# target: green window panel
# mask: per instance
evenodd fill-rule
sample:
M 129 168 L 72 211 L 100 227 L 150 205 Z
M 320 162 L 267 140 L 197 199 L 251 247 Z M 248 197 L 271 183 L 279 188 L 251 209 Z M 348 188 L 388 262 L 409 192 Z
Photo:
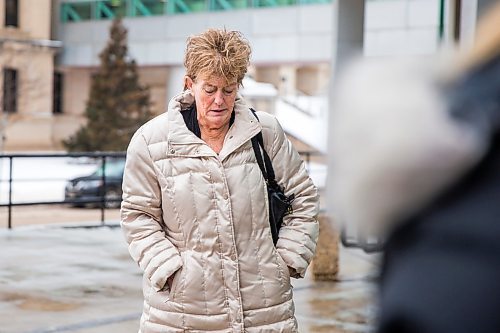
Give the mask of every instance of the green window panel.
M 257 0 L 253 2 L 256 7 L 271 7 L 284 6 L 295 5 L 297 2 L 297 0 Z
M 70 4 L 63 4 L 61 7 L 61 20 L 64 22 L 76 22 L 81 21 L 81 19 L 78 13 L 74 10 Z
M 207 11 L 209 10 L 207 1 L 205 0 L 184 0 L 184 1 L 187 5 L 189 8 L 190 12 L 200 12 Z
M 276 0 L 276 1 L 278 4 L 278 6 L 286 6 L 295 5 L 297 4 L 297 0 Z
M 99 1 L 95 3 L 95 8 L 94 17 L 97 19 L 112 19 L 116 16 L 114 10 L 112 9 L 116 8 L 112 6 L 112 1 Z
M 130 0 L 132 9 L 132 16 L 144 16 L 163 15 L 167 13 L 167 0 Z
M 277 1 L 275 0 L 257 0 L 256 2 L 256 6 L 259 7 L 276 7 L 277 5 Z
M 242 9 L 246 8 L 250 8 L 252 4 L 251 1 L 245 0 L 228 0 L 229 3 L 231 3 L 232 7 L 238 9 L 242 8 Z
M 210 7 L 209 5 L 210 10 L 218 11 L 219 10 L 228 10 L 246 8 L 252 7 L 252 5 L 251 1 L 247 0 L 211 0 L 210 3 Z
M 84 2 L 70 3 L 63 3 L 61 8 L 62 22 L 76 22 L 84 20 L 90 20 L 92 17 L 92 8 L 93 2 L 89 1 Z
M 231 10 L 232 8 L 231 4 L 226 0 L 210 0 L 209 3 L 209 10 L 212 11 L 220 11 Z
M 96 18 L 105 19 L 111 19 L 115 17 L 124 17 L 131 16 L 130 13 L 131 6 L 128 0 L 101 0 L 96 2 L 101 3 L 101 16 L 96 16 Z
M 333 1 L 331 0 L 297 0 L 299 4 L 325 4 L 330 3 Z
M 168 9 L 168 13 L 176 14 L 179 13 L 183 13 L 200 12 L 209 11 L 209 5 L 208 0 L 168 0 L 167 3 Z
M 167 2 L 167 13 L 172 14 L 183 13 L 187 13 L 191 12 L 191 10 L 185 2 L 186 1 L 180 0 L 170 0 L 168 1 Z
M 76 22 L 86 20 L 93 20 L 111 19 L 115 17 L 143 17 L 159 15 L 213 11 L 223 11 L 242 8 L 271 7 L 297 5 L 303 5 L 317 3 L 330 3 L 334 0 L 96 0 L 90 1 L 86 1 L 63 3 L 61 5 L 61 20 L 64 22 Z

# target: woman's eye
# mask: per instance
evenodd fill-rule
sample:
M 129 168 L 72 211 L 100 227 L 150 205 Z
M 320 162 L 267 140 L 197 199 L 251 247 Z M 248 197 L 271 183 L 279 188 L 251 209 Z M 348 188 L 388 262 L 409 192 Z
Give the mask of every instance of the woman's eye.
M 232 94 L 234 90 L 224 90 L 224 93 L 227 95 L 231 95 Z
M 209 94 L 213 94 L 216 90 L 215 88 L 207 87 L 208 88 L 204 88 L 205 92 Z

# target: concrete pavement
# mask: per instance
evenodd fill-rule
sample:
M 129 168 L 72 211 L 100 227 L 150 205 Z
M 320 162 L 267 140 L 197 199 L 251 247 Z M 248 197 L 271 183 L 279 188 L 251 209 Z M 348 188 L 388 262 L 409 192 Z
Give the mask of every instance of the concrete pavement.
M 0 230 L 0 333 L 40 333 L 59 332 L 84 333 L 137 332 L 140 314 L 142 309 L 141 272 L 129 257 L 123 237 L 119 228 L 65 228 L 60 225 L 21 227 L 11 230 Z M 378 257 L 364 254 L 360 251 L 341 248 L 338 282 L 314 282 L 309 275 L 305 279 L 293 281 L 296 306 L 296 315 L 302 332 L 318 333 L 323 332 L 368 332 L 376 312 L 373 305 L 374 287 L 371 279 L 376 271 Z

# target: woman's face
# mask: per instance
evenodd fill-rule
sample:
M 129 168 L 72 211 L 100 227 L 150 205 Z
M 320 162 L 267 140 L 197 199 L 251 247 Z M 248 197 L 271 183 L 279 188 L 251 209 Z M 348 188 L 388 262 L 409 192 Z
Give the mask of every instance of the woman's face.
M 238 83 L 228 84 L 224 78 L 213 76 L 204 79 L 200 78 L 194 81 L 189 77 L 186 77 L 186 85 L 193 93 L 195 100 L 199 125 L 202 130 L 215 130 L 224 128 L 229 123 L 234 106 L 238 85 Z

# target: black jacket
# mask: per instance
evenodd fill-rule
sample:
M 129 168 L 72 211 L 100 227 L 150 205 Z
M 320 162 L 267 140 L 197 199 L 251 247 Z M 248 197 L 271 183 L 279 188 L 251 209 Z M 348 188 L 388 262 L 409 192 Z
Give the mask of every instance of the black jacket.
M 488 142 L 488 148 L 484 157 L 474 168 L 415 216 L 401 224 L 390 236 L 386 245 L 381 277 L 379 332 L 424 333 L 471 333 L 500 332 L 500 116 L 500 57 L 496 57 L 461 80 L 448 90 L 450 113 L 455 121 L 462 121 L 477 128 L 478 133 Z

